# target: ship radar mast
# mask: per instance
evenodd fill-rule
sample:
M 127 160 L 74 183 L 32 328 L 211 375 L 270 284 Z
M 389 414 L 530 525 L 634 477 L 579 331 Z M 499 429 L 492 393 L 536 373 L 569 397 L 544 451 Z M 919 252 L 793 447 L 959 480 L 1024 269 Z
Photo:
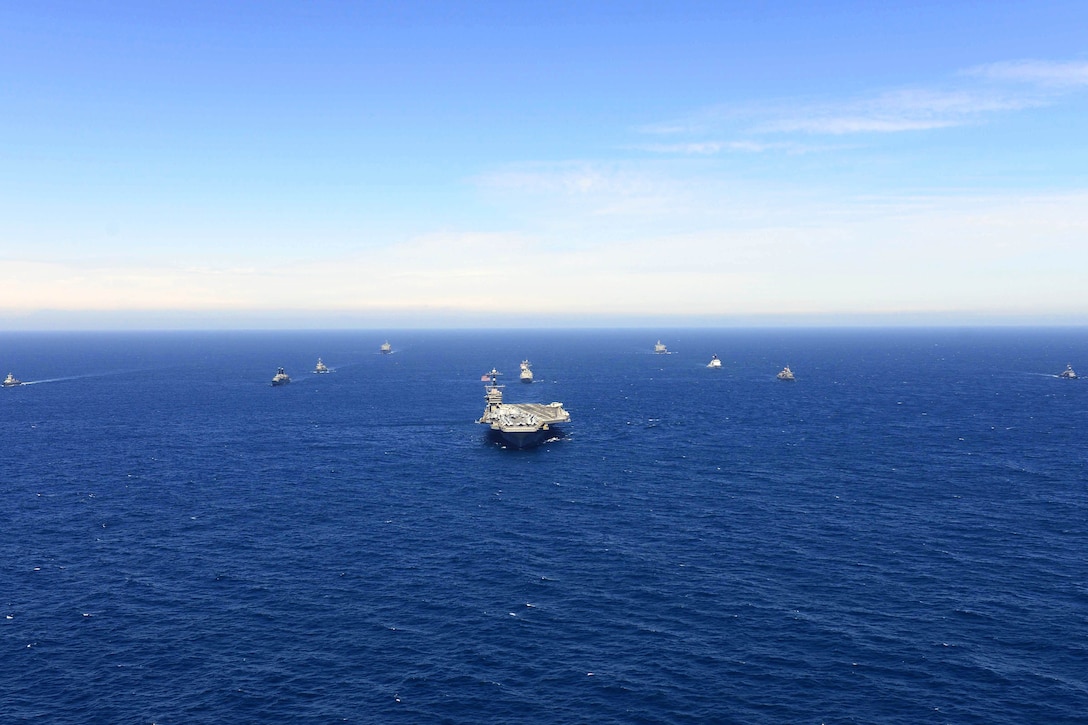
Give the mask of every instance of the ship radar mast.
M 503 374 L 493 367 L 490 372 L 484 374 L 481 379 L 487 383 L 485 386 L 486 396 L 486 407 L 488 411 L 495 409 L 502 405 L 502 391 L 503 385 L 497 382 L 497 378 Z

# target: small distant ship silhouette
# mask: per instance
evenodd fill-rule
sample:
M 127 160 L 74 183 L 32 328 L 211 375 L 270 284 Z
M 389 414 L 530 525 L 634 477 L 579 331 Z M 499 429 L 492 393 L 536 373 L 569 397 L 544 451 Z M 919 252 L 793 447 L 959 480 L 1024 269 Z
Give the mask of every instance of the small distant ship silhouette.
M 24 383 L 14 377 L 14 374 L 9 372 L 9 373 L 5 379 L 2 383 L 2 387 L 13 387 L 23 385 Z
M 1070 363 L 1066 369 L 1059 374 L 1058 377 L 1064 379 L 1077 379 L 1078 377 L 1072 368 Z
M 715 353 L 706 367 L 709 368 L 721 368 L 722 366 L 721 360 L 719 358 Z
M 668 350 L 666 346 L 659 339 L 654 347 L 654 354 L 668 354 Z
M 777 380 L 790 381 L 795 381 L 794 375 L 788 364 L 777 375 Z
M 279 367 L 271 382 L 271 386 L 284 386 L 291 382 L 291 379 L 283 367 Z
M 391 345 L 387 340 L 380 347 L 380 354 L 391 354 L 392 350 Z
M 317 362 L 313 371 L 316 374 L 330 373 L 330 369 L 324 364 L 321 358 L 318 358 Z
M 519 378 L 522 383 L 532 383 L 534 378 L 531 368 L 531 363 L 527 360 L 523 360 L 520 364 L 520 373 Z

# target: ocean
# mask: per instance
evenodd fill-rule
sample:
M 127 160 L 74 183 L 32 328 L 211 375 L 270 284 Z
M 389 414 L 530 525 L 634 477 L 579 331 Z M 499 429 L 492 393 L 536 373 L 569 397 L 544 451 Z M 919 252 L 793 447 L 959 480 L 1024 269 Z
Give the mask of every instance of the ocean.
M 81 723 L 904 723 L 1085 723 L 1088 702 L 1088 380 L 1058 380 L 1067 363 L 1088 375 L 1088 328 L 1008 329 L 759 329 L 82 333 L 0 334 L 0 370 L 32 384 L 0 390 L 0 570 L 1 722 Z M 494 367 L 505 373 L 507 401 L 562 402 L 572 417 L 562 436 L 529 451 L 508 450 L 486 438 L 481 374 Z M 536 383 L 518 384 L 518 362 L 532 360 Z M 294 378 L 285 388 L 268 384 L 279 365 Z M 310 374 L 318 356 L 335 372 Z M 797 381 L 775 380 L 788 363 Z M 659 337 L 673 354 L 651 353 Z M 386 337 L 395 352 L 377 354 Z

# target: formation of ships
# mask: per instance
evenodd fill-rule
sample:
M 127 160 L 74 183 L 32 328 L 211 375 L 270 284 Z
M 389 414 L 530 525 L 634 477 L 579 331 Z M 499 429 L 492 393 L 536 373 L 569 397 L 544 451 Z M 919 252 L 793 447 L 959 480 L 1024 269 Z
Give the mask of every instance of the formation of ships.
M 570 415 L 561 402 L 541 403 L 508 403 L 503 400 L 504 386 L 497 381 L 502 374 L 493 368 L 480 378 L 485 384 L 485 405 L 483 413 L 476 423 L 488 426 L 491 436 L 511 447 L 521 449 L 533 447 L 553 438 L 563 437 L 562 429 L 556 426 L 570 422 Z M 519 379 L 521 383 L 533 383 L 534 379 L 531 363 L 527 359 L 520 362 Z M 775 375 L 778 381 L 794 382 L 796 378 L 790 366 L 786 366 Z M 291 378 L 280 367 L 272 382 L 273 387 L 289 383 Z M 705 367 L 712 369 L 722 369 L 722 361 L 715 353 Z M 1056 377 L 1066 379 L 1076 379 L 1077 375 L 1070 365 Z M 659 339 L 654 346 L 654 354 L 670 354 L 666 345 Z M 331 370 L 318 358 L 313 373 L 327 373 Z M 391 344 L 387 341 L 380 346 L 380 354 L 391 354 Z
M 286 385 L 290 383 L 291 379 L 289 375 L 283 367 L 279 367 L 271 382 L 272 387 L 278 387 Z M 327 366 L 319 356 L 312 373 L 317 374 L 327 374 L 332 372 L 332 369 Z M 392 345 L 386 340 L 379 348 L 379 353 L 384 355 L 392 353 Z
M 555 427 L 570 422 L 570 415 L 561 402 L 541 403 L 508 403 L 503 400 L 504 386 L 497 381 L 502 374 L 493 367 L 490 372 L 484 374 L 481 379 L 485 384 L 485 407 L 483 413 L 476 423 L 488 426 L 491 436 L 510 446 L 519 449 L 532 447 L 553 438 L 563 437 L 562 429 Z M 520 362 L 519 380 L 523 383 L 535 382 L 530 360 Z M 290 383 L 291 379 L 284 367 L 279 367 L 271 382 L 272 387 L 281 387 Z M 787 364 L 775 377 L 781 381 L 794 382 L 796 376 Z M 0 385 L 7 388 L 20 386 L 26 384 L 10 372 Z M 319 357 L 312 372 L 316 374 L 327 374 L 333 371 Z M 1079 378 L 1070 364 L 1055 378 L 1074 380 Z M 722 361 L 715 353 L 705 367 L 711 369 L 722 369 Z M 653 349 L 654 354 L 671 354 L 665 344 L 658 340 Z M 393 353 L 391 344 L 386 340 L 379 348 L 379 354 L 386 355 Z

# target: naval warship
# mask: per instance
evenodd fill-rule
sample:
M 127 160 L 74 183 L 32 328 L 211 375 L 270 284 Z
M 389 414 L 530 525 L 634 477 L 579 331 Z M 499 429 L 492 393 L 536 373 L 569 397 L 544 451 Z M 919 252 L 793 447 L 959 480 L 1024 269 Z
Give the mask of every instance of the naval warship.
M 520 449 L 536 446 L 559 432 L 551 428 L 554 424 L 569 422 L 570 416 L 558 401 L 547 404 L 521 403 L 515 404 L 503 403 L 503 385 L 498 384 L 497 379 L 501 374 L 495 368 L 481 378 L 485 383 L 485 396 L 486 406 L 483 414 L 477 423 L 490 426 L 491 435 L 500 439 L 512 447 Z
M 1072 368 L 1071 364 L 1067 366 L 1066 370 L 1060 373 L 1057 377 L 1064 379 L 1077 379 L 1077 375 Z
M 290 378 L 283 367 L 278 367 L 276 375 L 272 378 L 271 385 L 274 386 L 282 386 L 291 382 Z
M 531 370 L 531 363 L 527 360 L 525 360 L 520 363 L 520 381 L 523 383 L 533 383 L 533 374 Z
M 5 387 L 12 387 L 19 386 L 24 384 L 23 382 L 15 378 L 14 373 L 9 373 L 7 377 L 2 384 Z

